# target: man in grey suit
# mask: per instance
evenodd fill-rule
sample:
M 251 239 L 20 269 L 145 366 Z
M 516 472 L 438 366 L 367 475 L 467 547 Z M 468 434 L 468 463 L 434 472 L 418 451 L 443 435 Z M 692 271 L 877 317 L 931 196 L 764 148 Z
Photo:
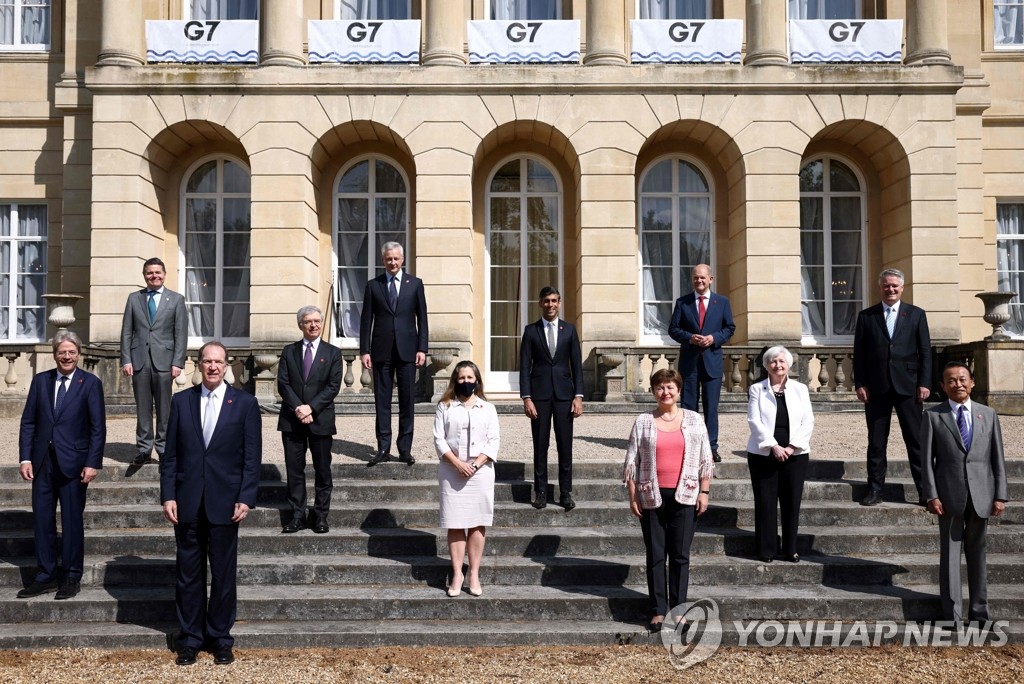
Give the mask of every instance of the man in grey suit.
M 949 400 L 926 411 L 921 432 L 923 490 L 929 511 L 939 516 L 940 546 L 940 598 L 944 619 L 960 625 L 962 621 L 961 546 L 966 556 L 969 591 L 968 621 L 990 621 L 987 597 L 986 562 L 986 530 L 988 517 L 1002 515 L 1007 499 L 1007 486 L 1001 433 L 997 413 L 991 408 L 970 400 L 974 382 L 971 372 L 964 363 L 951 362 L 944 368 L 942 386 Z
M 188 328 L 183 296 L 164 287 L 166 271 L 163 261 L 155 257 L 144 261 L 143 274 L 147 287 L 129 294 L 123 317 L 120 345 L 122 372 L 131 377 L 137 412 L 137 454 L 132 463 L 138 465 L 146 463 L 155 447 L 159 458 L 163 455 L 168 421 L 173 380 L 182 372 L 185 363 Z M 153 415 L 155 407 L 156 429 L 154 434 Z

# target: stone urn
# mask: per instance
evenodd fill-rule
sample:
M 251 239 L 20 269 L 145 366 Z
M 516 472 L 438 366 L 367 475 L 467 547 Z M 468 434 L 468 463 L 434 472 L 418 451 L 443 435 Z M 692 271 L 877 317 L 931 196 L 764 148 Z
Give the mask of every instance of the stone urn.
M 84 297 L 73 294 L 43 294 L 42 298 L 46 300 L 49 308 L 48 318 L 48 322 L 56 328 L 58 332 L 67 330 L 76 320 L 74 309 L 74 304 Z
M 1017 296 L 1017 292 L 996 291 L 976 293 L 976 297 L 982 300 L 985 310 L 983 319 L 993 327 L 993 334 L 984 338 L 988 340 L 1003 340 L 1012 339 L 1006 333 L 1003 326 L 1011 317 L 1009 305 L 1010 301 Z

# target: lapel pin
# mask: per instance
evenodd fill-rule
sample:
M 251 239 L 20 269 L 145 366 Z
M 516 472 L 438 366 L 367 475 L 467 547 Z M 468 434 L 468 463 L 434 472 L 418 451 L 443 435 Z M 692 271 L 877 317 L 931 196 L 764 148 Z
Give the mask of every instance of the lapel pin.
M 228 399 L 226 403 L 228 404 L 232 404 L 234 400 Z

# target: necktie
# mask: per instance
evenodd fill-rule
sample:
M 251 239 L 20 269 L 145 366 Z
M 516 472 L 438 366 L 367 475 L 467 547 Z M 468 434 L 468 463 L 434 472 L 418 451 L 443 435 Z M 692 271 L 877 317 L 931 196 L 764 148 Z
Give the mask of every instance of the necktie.
M 551 356 L 554 357 L 556 348 L 556 338 L 555 323 L 553 322 L 546 323 L 547 329 L 547 342 Z
M 887 331 L 890 338 L 890 340 L 893 336 L 895 324 L 895 317 L 893 307 L 889 307 L 886 309 L 885 318 Z
M 59 379 L 59 385 L 56 397 L 54 410 L 56 415 L 59 410 L 66 395 L 66 382 L 68 378 L 62 375 Z
M 971 435 L 965 416 L 965 408 L 962 404 L 959 408 L 957 415 L 957 424 L 965 449 L 969 452 L 971 444 Z
M 395 282 L 395 278 L 393 275 L 389 280 L 389 304 L 394 311 L 397 305 L 398 294 L 397 287 Z
M 156 304 L 155 299 L 156 291 L 148 290 L 148 309 L 149 319 L 151 323 L 155 320 L 156 312 Z
M 216 423 L 215 400 L 215 396 L 212 392 L 207 395 L 206 407 L 204 411 L 203 426 L 204 445 L 208 446 L 212 438 Z
M 704 324 L 706 314 L 705 297 L 703 295 L 699 297 L 698 311 L 699 317 L 699 328 L 702 329 Z
M 313 362 L 312 342 L 307 341 L 303 361 L 303 378 L 304 380 L 308 379 Z

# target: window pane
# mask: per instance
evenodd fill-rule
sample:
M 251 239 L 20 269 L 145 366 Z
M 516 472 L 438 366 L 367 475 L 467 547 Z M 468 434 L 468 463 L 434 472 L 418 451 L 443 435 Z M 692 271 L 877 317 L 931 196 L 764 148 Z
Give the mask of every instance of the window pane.
M 856 318 L 861 307 L 861 302 L 838 302 L 833 305 L 833 326 L 835 335 L 853 335 L 855 332 L 856 322 Z
M 501 267 L 493 267 L 490 269 L 491 287 L 491 297 L 492 301 L 515 301 L 519 299 L 520 293 L 520 280 L 521 272 L 519 268 Z
M 18 236 L 34 236 L 45 237 L 47 234 L 47 207 L 44 205 L 28 205 L 22 204 L 18 206 Z
M 679 201 L 679 229 L 685 231 L 710 231 L 711 223 L 710 197 L 681 197 Z
M 823 191 L 823 162 L 818 160 L 805 165 L 800 172 L 800 192 L 819 192 Z
M 641 19 L 665 20 L 682 19 L 705 19 L 710 18 L 707 11 L 707 0 L 639 0 Z
M 223 270 L 223 300 L 226 302 L 248 302 L 249 298 L 250 278 L 250 269 L 246 268 L 229 268 Z
M 659 198 L 641 197 L 642 231 L 646 233 L 656 231 L 669 233 L 672 229 L 672 199 L 667 197 Z
M 808 266 L 819 266 L 824 265 L 824 234 L 819 231 L 806 231 L 802 230 L 800 234 L 801 248 L 801 264 Z
M 492 336 L 491 343 L 491 370 L 498 372 L 514 372 L 518 370 L 519 354 L 519 341 L 518 337 L 500 337 Z
M 490 12 L 490 18 L 496 20 L 550 20 L 558 18 L 557 7 L 559 0 L 489 0 Z
M 840 192 L 851 191 L 855 192 L 860 190 L 859 182 L 851 169 L 839 161 L 831 160 L 829 166 L 829 174 L 830 190 L 834 192 Z
M 245 234 L 225 234 L 223 238 L 223 251 L 222 264 L 224 268 L 239 267 L 248 267 L 250 256 L 250 242 L 249 235 Z
M 857 266 L 847 266 L 839 267 L 833 266 L 832 271 L 831 294 L 833 301 L 844 300 L 860 300 L 861 285 L 860 280 L 861 269 Z
M 18 320 L 18 337 L 24 338 L 41 339 L 45 336 L 45 326 L 46 322 L 45 311 L 44 307 L 36 307 L 32 308 L 20 308 L 17 310 Z
M 211 161 L 202 165 L 195 171 L 189 179 L 186 188 L 186 192 L 191 193 L 211 193 L 216 192 L 216 175 L 217 165 L 216 161 Z
M 527 243 L 529 252 L 528 263 L 532 265 L 553 265 L 557 264 L 557 235 L 552 232 L 544 232 L 530 231 L 527 236 Z
M 210 337 L 214 336 L 214 305 L 205 305 L 189 304 L 187 309 L 189 324 L 189 335 L 197 337 Z
M 641 192 L 671 192 L 672 188 L 672 160 L 664 160 L 649 169 L 644 178 L 643 184 L 641 188 Z
M 250 177 L 248 172 L 242 165 L 229 161 L 225 161 L 223 166 L 224 172 L 224 187 L 223 189 L 225 193 L 250 193 Z
M 830 202 L 831 208 L 831 231 L 847 230 L 846 231 L 858 230 L 861 225 L 861 203 L 859 197 L 833 197 Z
M 999 203 L 997 207 L 997 258 L 998 290 L 1003 291 L 1012 291 L 1018 294 L 1010 303 L 1010 320 L 1003 326 L 1006 331 L 1015 336 L 1024 336 L 1024 280 L 1024 204 Z
M 376 192 L 387 193 L 404 193 L 406 190 L 405 183 L 398 169 L 384 161 L 380 160 L 375 160 L 375 172 Z
M 679 161 L 679 192 L 698 192 L 703 193 L 709 191 L 709 187 L 707 182 L 703 175 L 696 167 L 689 163 L 684 161 Z
M 235 338 L 247 338 L 249 335 L 249 312 L 250 308 L 248 303 L 241 303 L 237 304 L 225 304 L 223 307 L 223 318 L 222 325 L 224 337 Z
M 347 232 L 368 233 L 368 208 L 369 204 L 366 199 L 356 199 L 340 198 L 338 202 L 339 211 L 338 222 L 338 232 Z
M 250 231 L 250 201 L 248 198 L 242 199 L 237 199 L 227 198 L 223 200 L 224 218 L 224 225 L 223 227 L 225 232 L 245 233 L 247 236 Z
M 520 334 L 519 325 L 519 307 L 520 305 L 518 301 L 499 301 L 491 303 L 491 331 L 493 336 L 515 336 Z
M 253 20 L 258 18 L 258 10 L 259 0 L 191 0 L 191 15 L 192 19 L 209 20 Z
M 542 288 L 546 286 L 553 286 L 557 287 L 558 271 L 557 266 L 552 265 L 544 267 L 530 267 L 527 271 L 527 279 L 526 292 L 524 298 L 527 302 L 537 302 L 537 296 Z
M 497 197 L 490 200 L 490 227 L 492 231 L 515 231 L 517 234 L 520 229 L 521 218 L 520 213 L 520 200 L 517 198 L 507 198 Z
M 492 231 L 490 238 L 490 252 L 492 264 L 508 266 L 511 265 L 518 265 L 522 263 L 520 248 L 521 242 L 519 232 L 503 231 Z
M 518 192 L 520 187 L 520 164 L 519 160 L 513 160 L 502 166 L 496 173 L 491 183 L 491 192 Z
M 1013 0 L 1004 1 L 998 0 L 994 8 L 994 42 L 996 46 L 1024 46 L 1024 3 Z
M 7 237 L 11 235 L 11 211 L 12 209 L 10 205 L 0 205 L 0 236 Z
M 652 266 L 672 266 L 672 234 L 663 232 L 657 233 L 644 231 L 641 235 L 642 264 Z
M 554 176 L 550 170 L 543 164 L 534 160 L 527 160 L 527 192 L 557 192 L 557 184 Z
M 398 20 L 409 19 L 409 0 L 340 0 L 340 10 L 338 18 L 342 20 Z
M 340 181 L 338 191 L 340 193 L 364 193 L 369 191 L 369 161 L 361 161 L 345 172 Z
M 686 267 L 687 271 L 698 263 L 711 263 L 711 239 L 710 232 L 686 232 L 680 234 L 680 267 Z M 689 278 L 684 283 L 690 283 Z
M 46 264 L 46 255 L 45 242 L 18 242 L 18 263 L 17 268 L 19 273 L 34 275 L 41 275 L 45 277 L 47 271 Z M 37 303 L 35 302 L 24 302 L 27 303 Z M 39 294 L 43 293 L 41 290 Z
M 376 208 L 375 223 L 376 229 L 393 235 L 404 236 L 407 227 L 406 210 L 406 199 L 402 198 L 378 198 L 375 204 Z M 394 241 L 405 242 L 400 237 Z
M 850 232 L 842 232 L 832 231 L 831 236 L 831 257 L 833 265 L 853 265 L 860 266 L 862 263 L 861 252 L 861 238 L 860 233 Z

